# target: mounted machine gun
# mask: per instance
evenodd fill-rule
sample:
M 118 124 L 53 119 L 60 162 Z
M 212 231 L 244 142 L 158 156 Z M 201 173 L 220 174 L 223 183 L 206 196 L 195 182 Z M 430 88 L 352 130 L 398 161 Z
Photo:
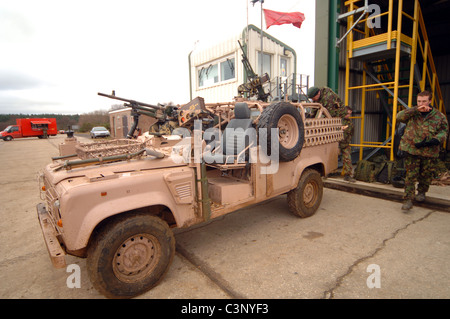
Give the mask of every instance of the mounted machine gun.
M 238 87 L 238 92 L 241 97 L 244 93 L 248 93 L 250 97 L 257 95 L 257 99 L 261 101 L 266 102 L 270 94 L 264 92 L 263 84 L 270 80 L 269 75 L 266 73 L 261 76 L 259 76 L 256 74 L 251 66 L 247 56 L 243 47 L 239 40 L 238 41 L 239 45 L 242 51 L 242 62 L 246 71 L 249 82 L 242 84 Z
M 128 133 L 126 134 L 128 139 L 132 139 L 139 122 L 140 115 L 145 115 L 159 120 L 156 124 L 159 128 L 158 132 L 151 132 L 155 133 L 171 134 L 174 129 L 178 127 L 186 128 L 192 132 L 194 125 L 194 120 L 202 120 L 203 129 L 213 125 L 214 117 L 212 113 L 206 109 L 203 98 L 197 97 L 190 102 L 182 106 L 164 105 L 160 104 L 154 105 L 120 97 L 115 96 L 114 91 L 112 95 L 98 92 L 98 95 L 126 102 L 124 105 L 132 108 L 133 124 Z

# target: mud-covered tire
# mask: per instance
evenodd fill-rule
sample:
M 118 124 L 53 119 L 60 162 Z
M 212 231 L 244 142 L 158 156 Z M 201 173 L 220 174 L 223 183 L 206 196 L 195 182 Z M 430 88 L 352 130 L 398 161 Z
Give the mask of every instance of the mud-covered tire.
M 257 126 L 257 130 L 259 135 L 259 142 L 264 152 L 270 156 L 274 151 L 278 151 L 280 161 L 285 162 L 293 160 L 300 154 L 304 141 L 304 125 L 300 113 L 295 106 L 285 101 L 281 101 L 273 104 L 264 109 L 261 115 Z M 278 129 L 278 143 L 272 144 L 272 138 L 271 129 L 273 128 Z M 277 147 L 279 148 L 277 150 L 272 148 Z
M 313 169 L 306 169 L 302 174 L 297 187 L 289 192 L 287 195 L 287 200 L 290 211 L 297 216 L 304 218 L 314 215 L 320 205 L 323 195 L 323 184 L 320 173 Z
M 87 267 L 91 282 L 98 291 L 109 298 L 130 298 L 146 292 L 158 284 L 166 273 L 173 259 L 175 251 L 175 239 L 173 234 L 166 222 L 157 217 L 141 214 L 136 214 L 117 218 L 107 223 L 97 231 L 89 246 L 87 254 Z

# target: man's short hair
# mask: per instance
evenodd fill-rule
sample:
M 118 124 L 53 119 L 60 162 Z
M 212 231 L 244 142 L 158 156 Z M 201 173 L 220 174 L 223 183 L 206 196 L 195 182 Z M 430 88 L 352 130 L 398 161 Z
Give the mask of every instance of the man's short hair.
M 431 102 L 432 96 L 431 92 L 430 92 L 426 90 L 423 91 L 417 94 L 419 95 L 416 96 L 420 97 L 419 96 L 421 97 L 428 96 L 428 97 Z

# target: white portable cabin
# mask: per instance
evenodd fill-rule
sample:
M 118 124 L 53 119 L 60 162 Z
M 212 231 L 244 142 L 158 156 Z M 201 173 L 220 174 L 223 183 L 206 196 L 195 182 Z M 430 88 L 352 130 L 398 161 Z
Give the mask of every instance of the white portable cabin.
M 206 103 L 225 102 L 232 101 L 238 94 L 238 86 L 248 82 L 248 74 L 242 62 L 242 56 L 243 52 L 238 42 L 240 42 L 246 52 L 247 57 L 254 72 L 260 76 L 267 72 L 271 81 L 264 84 L 265 92 L 271 94 L 268 101 L 278 98 L 283 98 L 286 94 L 292 100 L 297 101 L 305 86 L 302 82 L 303 77 L 296 74 L 297 58 L 295 50 L 263 31 L 263 60 L 261 72 L 261 30 L 253 25 L 247 25 L 241 33 L 222 42 L 206 48 L 196 49 L 189 54 L 190 96 L 191 100 L 198 96 L 203 97 Z M 306 90 L 308 85 L 306 80 Z

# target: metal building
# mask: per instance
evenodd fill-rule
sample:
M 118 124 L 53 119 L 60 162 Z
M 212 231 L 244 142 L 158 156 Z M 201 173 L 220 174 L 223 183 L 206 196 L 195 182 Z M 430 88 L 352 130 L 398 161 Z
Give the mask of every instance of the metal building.
M 392 160 L 394 156 L 392 136 L 394 136 L 396 124 L 395 117 L 398 111 L 415 105 L 417 93 L 426 89 L 433 93 L 432 104 L 445 114 L 449 112 L 450 106 L 450 41 L 450 22 L 447 17 L 450 7 L 450 1 L 424 0 L 405 1 L 401 0 L 331 0 L 327 1 L 316 1 L 316 41 L 315 86 L 328 86 L 335 90 L 353 110 L 355 129 L 352 143 L 353 149 L 359 159 L 366 158 L 383 149 Z
M 191 100 L 197 96 L 203 97 L 206 103 L 223 102 L 230 101 L 238 95 L 238 86 L 247 82 L 249 76 L 248 71 L 242 61 L 243 50 L 254 73 L 261 75 L 268 73 L 270 80 L 264 84 L 265 91 L 270 93 L 269 100 L 279 97 L 283 99 L 286 94 L 291 98 L 298 101 L 299 95 L 304 94 L 308 87 L 308 76 L 296 74 L 297 56 L 295 50 L 272 36 L 253 25 L 248 25 L 238 34 L 224 41 L 210 47 L 194 49 L 189 55 L 190 93 Z

